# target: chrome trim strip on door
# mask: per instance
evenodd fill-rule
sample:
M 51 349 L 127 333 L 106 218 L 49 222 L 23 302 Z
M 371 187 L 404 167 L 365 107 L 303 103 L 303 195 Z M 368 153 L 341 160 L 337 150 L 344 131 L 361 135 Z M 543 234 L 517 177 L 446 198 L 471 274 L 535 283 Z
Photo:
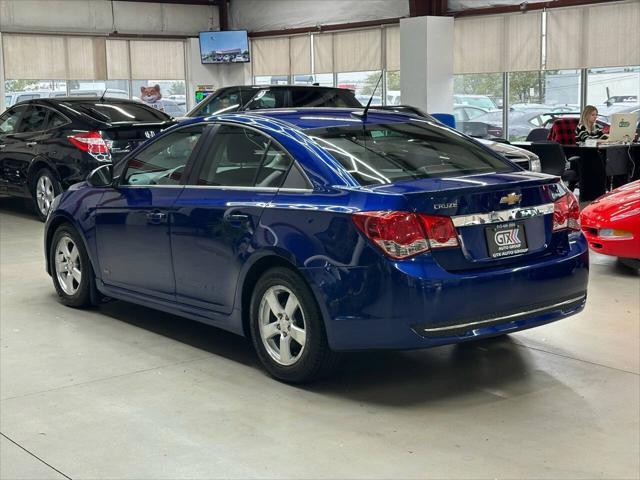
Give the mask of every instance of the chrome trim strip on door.
M 557 309 L 563 306 L 575 303 L 585 299 L 587 295 L 583 295 L 555 304 L 529 310 L 509 315 L 501 316 L 485 320 L 463 324 L 453 324 L 448 326 L 433 328 L 425 328 L 421 331 L 428 332 L 434 332 L 450 330 L 457 330 L 469 327 L 481 326 L 484 324 L 505 320 L 505 321 L 514 320 L 520 317 L 543 311 Z
M 460 227 L 487 224 L 498 223 L 535 217 L 554 213 L 554 203 L 549 203 L 541 205 L 529 207 L 522 207 L 500 211 L 493 211 L 488 213 L 453 216 L 451 217 L 455 227 Z

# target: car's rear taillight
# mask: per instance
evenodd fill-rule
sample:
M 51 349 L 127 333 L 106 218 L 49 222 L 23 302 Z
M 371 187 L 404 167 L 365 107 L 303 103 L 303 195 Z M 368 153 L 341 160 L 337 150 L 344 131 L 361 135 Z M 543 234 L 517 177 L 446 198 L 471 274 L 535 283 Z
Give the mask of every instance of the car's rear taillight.
M 429 242 L 431 249 L 453 247 L 458 247 L 459 245 L 457 233 L 450 217 L 443 216 L 427 215 L 420 214 L 420 218 L 423 223 Z
M 357 227 L 387 255 L 396 259 L 404 259 L 427 251 L 431 249 L 458 246 L 457 234 L 449 217 L 425 215 L 398 211 L 375 211 L 373 212 L 361 212 L 352 215 L 352 219 Z
M 82 151 L 87 152 L 99 161 L 111 161 L 111 156 L 109 148 L 99 131 L 89 131 L 91 132 L 77 133 L 67 137 L 74 146 Z
M 573 193 L 568 192 L 554 202 L 553 227 L 553 231 L 557 231 L 565 229 L 576 231 L 580 231 L 580 224 L 579 220 L 580 214 L 579 204 Z

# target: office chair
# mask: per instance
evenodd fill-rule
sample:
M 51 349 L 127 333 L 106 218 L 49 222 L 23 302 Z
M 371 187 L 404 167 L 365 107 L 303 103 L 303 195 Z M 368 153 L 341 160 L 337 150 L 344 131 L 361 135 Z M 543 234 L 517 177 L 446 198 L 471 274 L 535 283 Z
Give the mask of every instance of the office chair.
M 610 147 L 606 149 L 605 166 L 605 171 L 607 178 L 607 190 L 623 185 L 629 181 L 631 166 L 628 150 L 625 146 L 619 147 Z
M 526 138 L 526 141 L 534 142 L 539 141 L 543 141 L 547 140 L 549 132 L 546 128 L 540 127 L 539 128 L 535 128 L 530 131 Z
M 537 155 L 540 159 L 542 172 L 561 177 L 563 181 L 568 182 L 574 189 L 578 179 L 577 171 L 566 168 L 567 160 L 562 147 L 558 142 L 546 141 L 544 142 L 533 142 L 530 147 L 531 151 Z M 567 161 L 572 162 L 579 161 L 579 157 L 572 157 Z

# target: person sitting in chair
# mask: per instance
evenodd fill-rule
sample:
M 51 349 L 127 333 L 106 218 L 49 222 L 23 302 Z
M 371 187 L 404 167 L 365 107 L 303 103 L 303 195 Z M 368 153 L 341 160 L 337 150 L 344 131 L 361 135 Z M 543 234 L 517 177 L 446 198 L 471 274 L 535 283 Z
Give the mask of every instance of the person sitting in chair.
M 603 140 L 607 138 L 602 129 L 597 124 L 596 120 L 598 115 L 598 111 L 596 107 L 592 105 L 586 105 L 582 113 L 578 125 L 575 132 L 576 136 L 576 141 L 579 143 L 583 143 L 588 139 L 598 139 Z

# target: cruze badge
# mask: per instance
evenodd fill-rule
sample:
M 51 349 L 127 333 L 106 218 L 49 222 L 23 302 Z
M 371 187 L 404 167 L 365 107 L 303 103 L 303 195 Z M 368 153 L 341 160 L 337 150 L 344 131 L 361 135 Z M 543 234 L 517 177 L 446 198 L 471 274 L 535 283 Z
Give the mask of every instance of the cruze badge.
M 523 195 L 512 192 L 505 196 L 500 199 L 500 204 L 514 205 L 515 204 L 519 202 L 520 202 L 522 196 Z
M 510 229 L 497 231 L 494 235 L 495 243 L 499 246 L 505 246 L 520 245 L 521 241 L 518 236 L 518 228 L 513 228 L 515 229 Z
M 153 131 L 145 131 L 144 134 L 147 139 L 149 139 L 155 136 L 155 132 Z
M 438 204 L 434 204 L 434 208 L 435 210 L 453 208 L 457 208 L 458 206 L 457 200 L 453 202 L 444 203 Z

